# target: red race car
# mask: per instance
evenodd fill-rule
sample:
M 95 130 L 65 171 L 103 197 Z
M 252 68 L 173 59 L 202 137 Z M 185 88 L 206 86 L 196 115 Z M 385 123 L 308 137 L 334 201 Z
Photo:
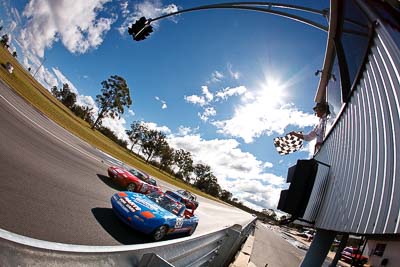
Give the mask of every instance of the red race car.
M 347 247 L 342 251 L 341 255 L 341 259 L 347 262 L 354 264 L 354 266 L 362 266 L 366 263 L 368 262 L 368 258 L 365 256 L 361 254 L 357 247 Z
M 161 191 L 161 188 L 157 185 L 156 180 L 151 177 L 147 174 L 143 172 L 133 168 L 128 170 L 115 166 L 108 167 L 108 173 L 109 177 L 115 181 L 120 185 L 124 187 L 129 191 L 141 193 L 146 194 L 156 191 Z

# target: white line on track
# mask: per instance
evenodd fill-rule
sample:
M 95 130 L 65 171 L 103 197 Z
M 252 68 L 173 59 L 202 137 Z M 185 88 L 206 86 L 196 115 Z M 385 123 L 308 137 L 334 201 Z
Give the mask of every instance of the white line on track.
M 54 134 L 48 130 L 43 127 L 39 124 L 32 120 L 16 107 L 10 102 L 2 95 L 0 93 L 0 97 L 10 106 L 14 109 L 21 115 L 31 122 L 33 124 L 55 138 L 56 139 L 67 145 L 90 158 L 100 162 L 102 162 L 102 160 L 90 154 L 68 142 L 58 137 Z

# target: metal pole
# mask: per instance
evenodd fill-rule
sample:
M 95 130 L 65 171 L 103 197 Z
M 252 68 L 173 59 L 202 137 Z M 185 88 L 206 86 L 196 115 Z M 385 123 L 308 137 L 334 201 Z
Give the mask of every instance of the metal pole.
M 300 265 L 300 267 L 322 266 L 331 245 L 336 235 L 336 232 L 322 229 L 318 229 L 309 248 L 303 260 Z
M 337 266 L 338 261 L 341 259 L 341 254 L 344 248 L 346 247 L 349 235 L 350 234 L 343 234 L 340 242 L 338 247 L 334 258 L 332 262 L 331 263 L 330 267 L 334 267 Z
M 169 14 L 163 15 L 153 19 L 148 19 L 148 23 L 168 17 L 177 15 L 183 13 L 201 10 L 216 9 L 236 9 L 249 10 L 261 12 L 268 13 L 287 18 L 291 19 L 316 28 L 325 32 L 328 32 L 328 27 L 305 18 L 295 15 L 290 14 L 285 12 L 271 10 L 272 7 L 284 8 L 289 9 L 300 10 L 306 12 L 317 14 L 327 17 L 327 10 L 318 10 L 299 6 L 293 5 L 272 3 L 268 2 L 238 2 L 236 3 L 223 3 L 219 4 L 207 5 L 191 8 L 186 9 L 175 12 Z M 251 5 L 266 6 L 266 8 L 256 7 Z
M 34 74 L 33 77 L 35 77 L 37 73 L 43 64 L 46 59 L 45 57 L 44 57 L 41 63 Z

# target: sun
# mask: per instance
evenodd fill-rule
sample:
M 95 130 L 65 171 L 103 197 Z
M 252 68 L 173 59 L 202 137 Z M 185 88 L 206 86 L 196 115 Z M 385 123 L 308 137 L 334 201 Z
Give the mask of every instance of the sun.
M 287 91 L 285 86 L 284 85 L 278 78 L 274 77 L 265 77 L 265 80 L 260 83 L 260 91 L 258 92 L 259 96 L 262 100 L 264 103 L 275 106 L 284 104 L 287 97 Z

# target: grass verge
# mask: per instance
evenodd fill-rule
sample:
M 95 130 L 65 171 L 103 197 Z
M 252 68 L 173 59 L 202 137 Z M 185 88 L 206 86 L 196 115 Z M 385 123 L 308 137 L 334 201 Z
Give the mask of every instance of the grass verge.
M 63 104 L 53 97 L 51 93 L 47 90 L 38 82 L 34 78 L 6 49 L 0 46 L 0 79 L 16 92 L 24 99 L 37 109 L 59 125 L 72 133 L 93 146 L 132 166 L 134 166 L 156 177 L 176 186 L 193 192 L 199 195 L 215 200 L 219 200 L 192 187 L 159 170 L 153 166 L 145 163 L 145 161 L 131 153 L 128 150 L 121 147 L 99 132 L 95 130 L 90 129 L 90 125 L 85 121 L 76 116 L 66 107 Z M 14 72 L 11 74 L 6 70 L 5 65 L 9 61 L 14 67 Z

